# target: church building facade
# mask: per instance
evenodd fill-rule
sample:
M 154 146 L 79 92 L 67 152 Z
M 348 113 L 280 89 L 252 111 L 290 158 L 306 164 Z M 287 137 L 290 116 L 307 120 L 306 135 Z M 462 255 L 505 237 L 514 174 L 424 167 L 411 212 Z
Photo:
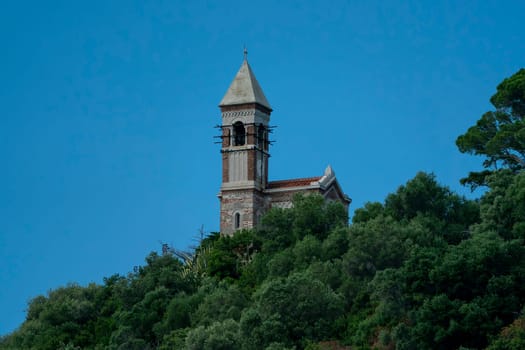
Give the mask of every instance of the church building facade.
M 268 181 L 268 166 L 270 141 L 268 137 L 270 129 L 269 123 L 272 110 L 247 60 L 245 51 L 244 60 L 237 74 L 219 105 L 222 116 L 221 132 L 222 182 L 218 196 L 220 201 L 220 233 L 230 235 L 240 229 L 255 227 L 260 221 L 263 214 L 272 207 L 288 208 L 292 206 L 292 198 L 297 193 L 319 193 L 328 200 L 340 201 L 348 211 L 351 200 L 342 190 L 331 167 L 329 165 L 321 176 L 277 181 Z

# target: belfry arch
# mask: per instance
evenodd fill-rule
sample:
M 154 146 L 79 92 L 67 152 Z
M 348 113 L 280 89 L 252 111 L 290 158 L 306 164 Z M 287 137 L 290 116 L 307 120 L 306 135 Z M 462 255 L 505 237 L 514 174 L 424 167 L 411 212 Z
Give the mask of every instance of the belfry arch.
M 233 124 L 233 145 L 236 146 L 240 146 L 245 145 L 246 139 L 246 131 L 244 125 L 241 121 L 238 121 Z

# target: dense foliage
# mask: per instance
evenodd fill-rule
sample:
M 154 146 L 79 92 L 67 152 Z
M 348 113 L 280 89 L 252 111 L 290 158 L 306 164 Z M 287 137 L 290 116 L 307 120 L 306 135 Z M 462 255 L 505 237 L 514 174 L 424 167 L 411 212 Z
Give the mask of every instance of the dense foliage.
M 525 168 L 525 69 L 522 69 L 498 85 L 496 94 L 490 100 L 496 110 L 487 112 L 463 135 L 459 136 L 456 142 L 459 149 L 462 152 L 483 156 L 485 158 L 483 164 L 485 170 L 480 172 L 471 172 L 467 178 L 462 179 L 462 183 L 467 183 L 474 187 L 481 185 L 487 185 L 487 176 L 496 170 L 502 167 L 518 172 Z
M 26 320 L 17 331 L 0 339 L 0 349 L 246 349 L 250 350 L 319 349 L 525 349 L 525 173 L 514 163 L 488 155 L 488 165 L 501 161 L 500 167 L 484 174 L 483 182 L 490 189 L 477 201 L 468 200 L 440 185 L 432 174 L 420 173 L 387 197 L 383 203 L 369 203 L 356 211 L 351 225 L 342 206 L 317 196 L 297 196 L 292 209 L 272 209 L 264 218 L 260 228 L 238 232 L 232 238 L 211 234 L 190 254 L 167 250 L 161 255 L 152 252 L 146 259 L 146 264 L 126 276 L 111 276 L 101 285 L 92 284 L 85 287 L 72 284 L 34 298 L 29 305 Z M 525 142 L 521 128 L 505 128 L 507 137 L 517 142 Z M 508 114 L 523 107 L 513 97 Z M 492 102 L 504 101 L 499 87 L 500 96 Z

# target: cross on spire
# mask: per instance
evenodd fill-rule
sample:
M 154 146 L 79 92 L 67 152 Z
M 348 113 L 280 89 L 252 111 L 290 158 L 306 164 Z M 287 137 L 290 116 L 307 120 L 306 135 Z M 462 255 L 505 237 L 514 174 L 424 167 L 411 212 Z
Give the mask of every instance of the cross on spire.
M 246 46 L 244 46 L 243 55 L 244 53 L 244 60 L 248 60 L 247 59 L 248 52 Z

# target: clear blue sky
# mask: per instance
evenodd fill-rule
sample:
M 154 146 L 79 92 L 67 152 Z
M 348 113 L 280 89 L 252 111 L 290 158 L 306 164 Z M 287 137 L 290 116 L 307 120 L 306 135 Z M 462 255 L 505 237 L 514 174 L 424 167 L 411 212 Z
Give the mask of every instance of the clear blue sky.
M 243 45 L 248 47 L 250 64 L 274 110 L 271 123 L 277 126 L 270 164 L 271 180 L 321 175 L 327 164 L 332 165 L 345 192 L 353 198 L 353 210 L 367 201 L 379 201 L 421 170 L 435 173 L 440 182 L 463 194 L 470 195 L 457 181 L 470 170 L 479 169 L 480 159 L 458 153 L 454 140 L 491 107 L 488 101 L 498 83 L 525 65 L 524 1 L 206 1 L 125 1 L 39 1 L 4 3 L 0 14 L 0 165 L 0 310 L 0 335 L 14 330 L 23 320 L 28 299 L 69 282 L 101 282 L 104 276 L 131 271 L 151 250 L 159 250 L 161 241 L 185 249 L 203 224 L 206 232 L 219 229 L 220 152 L 213 139 L 221 117 L 217 106 L 241 64 Z

